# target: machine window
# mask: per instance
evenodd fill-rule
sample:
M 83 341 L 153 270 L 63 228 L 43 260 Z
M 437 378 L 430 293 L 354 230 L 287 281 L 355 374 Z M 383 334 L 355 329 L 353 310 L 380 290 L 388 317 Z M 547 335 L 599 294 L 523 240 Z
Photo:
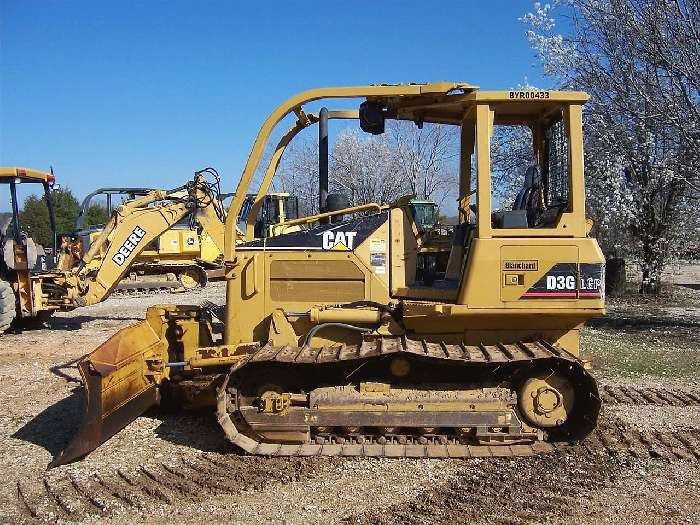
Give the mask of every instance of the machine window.
M 511 210 L 518 195 L 524 187 L 527 170 L 536 163 L 533 145 L 533 134 L 531 128 L 525 125 L 495 125 L 491 145 L 492 210 Z
M 492 202 L 492 227 L 499 229 L 524 228 L 554 228 L 561 213 L 569 210 L 570 175 L 569 168 L 569 148 L 566 124 L 561 111 L 556 111 L 529 121 L 513 122 L 517 117 L 499 117 L 497 112 L 491 144 Z

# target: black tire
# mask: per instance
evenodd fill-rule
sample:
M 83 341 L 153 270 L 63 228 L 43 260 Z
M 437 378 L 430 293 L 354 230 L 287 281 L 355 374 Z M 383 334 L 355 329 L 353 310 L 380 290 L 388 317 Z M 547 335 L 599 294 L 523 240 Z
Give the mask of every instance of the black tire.
M 8 281 L 0 280 L 0 334 L 9 329 L 16 316 L 16 300 L 14 291 Z

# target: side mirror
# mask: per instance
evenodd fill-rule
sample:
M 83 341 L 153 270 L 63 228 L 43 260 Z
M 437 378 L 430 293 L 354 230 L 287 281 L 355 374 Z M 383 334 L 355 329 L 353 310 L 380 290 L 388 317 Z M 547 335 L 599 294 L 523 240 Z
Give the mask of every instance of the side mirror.
M 360 105 L 359 114 L 360 126 L 363 131 L 375 135 L 383 134 L 385 130 L 385 118 L 384 109 L 381 104 L 375 102 L 365 101 Z

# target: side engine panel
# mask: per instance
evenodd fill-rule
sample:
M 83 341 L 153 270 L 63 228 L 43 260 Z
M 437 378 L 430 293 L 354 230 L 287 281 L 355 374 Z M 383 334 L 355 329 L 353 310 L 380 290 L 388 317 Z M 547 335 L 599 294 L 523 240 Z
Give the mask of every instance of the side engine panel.
M 389 232 L 387 211 L 338 223 L 325 224 L 310 230 L 296 232 L 242 244 L 236 248 L 241 260 L 241 273 L 237 290 L 233 295 L 242 341 L 264 340 L 270 323 L 269 318 L 275 310 L 281 309 L 289 313 L 304 313 L 314 306 L 369 300 L 385 303 L 389 301 L 388 286 Z M 290 315 L 296 333 L 305 333 L 312 327 L 304 316 Z M 329 340 L 333 340 L 333 331 L 328 331 Z

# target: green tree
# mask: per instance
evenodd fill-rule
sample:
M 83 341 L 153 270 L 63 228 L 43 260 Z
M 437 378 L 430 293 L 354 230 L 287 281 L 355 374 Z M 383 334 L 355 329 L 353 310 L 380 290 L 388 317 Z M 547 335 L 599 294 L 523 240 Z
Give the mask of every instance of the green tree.
M 52 239 L 48 208 L 45 197 L 29 196 L 25 201 L 20 216 L 20 224 L 23 231 L 38 243 L 46 247 L 51 245 Z M 70 190 L 64 189 L 53 192 L 52 197 L 55 212 L 57 233 L 67 233 L 73 231 L 79 211 L 79 203 Z
M 85 214 L 85 218 L 83 223 L 83 227 L 86 228 L 90 226 L 100 226 L 105 225 L 109 218 L 108 212 L 106 206 L 99 204 L 93 204 L 86 210 Z

